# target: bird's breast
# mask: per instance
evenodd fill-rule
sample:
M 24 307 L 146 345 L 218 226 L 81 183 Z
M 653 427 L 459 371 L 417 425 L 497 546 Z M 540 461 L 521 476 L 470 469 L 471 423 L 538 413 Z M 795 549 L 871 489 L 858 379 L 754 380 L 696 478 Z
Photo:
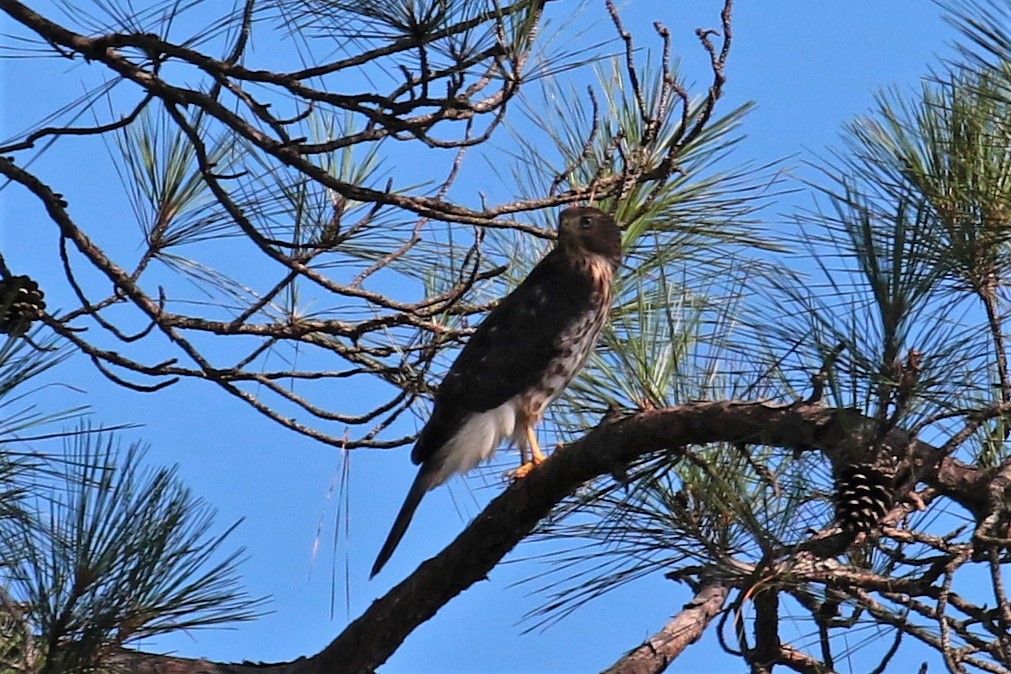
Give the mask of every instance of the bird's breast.
M 600 332 L 606 319 L 610 302 L 609 292 L 605 292 L 606 297 L 601 297 L 594 305 L 593 310 L 585 313 L 579 317 L 558 336 L 558 354 L 550 360 L 539 382 L 522 396 L 522 408 L 524 417 L 535 423 L 540 420 L 548 406 L 558 398 L 584 364 L 593 350 Z

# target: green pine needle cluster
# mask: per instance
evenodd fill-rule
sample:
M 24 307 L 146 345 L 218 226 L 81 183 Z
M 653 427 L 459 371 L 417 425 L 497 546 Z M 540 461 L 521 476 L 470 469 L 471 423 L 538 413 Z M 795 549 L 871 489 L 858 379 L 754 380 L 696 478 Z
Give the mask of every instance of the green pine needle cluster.
M 0 348 L 0 405 L 4 418 L 0 430 L 0 663 L 0 671 L 12 673 L 63 673 L 95 671 L 123 648 L 166 633 L 252 619 L 261 613 L 264 601 L 252 599 L 241 589 L 235 569 L 243 553 L 222 550 L 235 525 L 216 534 L 212 509 L 182 485 L 174 469 L 151 469 L 143 466 L 143 448 L 136 443 L 122 449 L 114 431 L 91 427 L 82 408 L 53 414 L 38 412 L 36 384 L 68 355 L 68 351 L 36 346 L 24 338 L 9 338 Z M 63 452 L 49 450 L 50 443 L 62 439 Z M 78 422 L 74 428 L 63 428 L 71 419 Z

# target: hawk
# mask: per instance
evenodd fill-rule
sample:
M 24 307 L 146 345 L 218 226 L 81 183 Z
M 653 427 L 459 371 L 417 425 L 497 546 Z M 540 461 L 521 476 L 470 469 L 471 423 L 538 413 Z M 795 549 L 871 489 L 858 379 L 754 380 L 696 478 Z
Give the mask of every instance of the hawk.
M 401 539 L 425 493 L 457 474 L 466 472 L 492 456 L 503 439 L 508 438 L 520 448 L 521 465 L 515 476 L 522 477 L 544 459 L 533 430 L 548 407 L 563 391 L 590 355 L 607 317 L 612 299 L 612 279 L 621 259 L 620 232 L 613 218 L 595 207 L 570 207 L 560 213 L 557 244 L 533 269 L 527 278 L 487 315 L 455 360 L 435 395 L 432 415 L 419 434 L 410 459 L 421 466 L 371 571 L 372 578 L 382 569 Z

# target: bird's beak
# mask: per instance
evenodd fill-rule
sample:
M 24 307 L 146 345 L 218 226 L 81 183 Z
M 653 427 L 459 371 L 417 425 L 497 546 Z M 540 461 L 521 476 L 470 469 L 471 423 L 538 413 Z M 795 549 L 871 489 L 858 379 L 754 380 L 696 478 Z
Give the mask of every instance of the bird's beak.
M 569 218 L 564 217 L 559 220 L 559 239 L 564 235 L 571 234 L 573 229 L 572 220 Z
M 559 222 L 558 239 L 558 246 L 571 250 L 579 248 L 579 237 L 575 229 L 576 226 L 574 220 L 567 218 L 561 218 Z

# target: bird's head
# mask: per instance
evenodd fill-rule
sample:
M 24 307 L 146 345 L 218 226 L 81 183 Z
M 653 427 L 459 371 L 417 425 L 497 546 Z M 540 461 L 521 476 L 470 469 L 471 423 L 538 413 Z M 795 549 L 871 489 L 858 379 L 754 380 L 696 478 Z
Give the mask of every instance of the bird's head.
M 559 218 L 558 247 L 566 253 L 585 254 L 595 254 L 605 257 L 616 267 L 621 261 L 621 241 L 620 232 L 614 219 L 602 211 L 592 207 L 574 206 L 562 211 Z

